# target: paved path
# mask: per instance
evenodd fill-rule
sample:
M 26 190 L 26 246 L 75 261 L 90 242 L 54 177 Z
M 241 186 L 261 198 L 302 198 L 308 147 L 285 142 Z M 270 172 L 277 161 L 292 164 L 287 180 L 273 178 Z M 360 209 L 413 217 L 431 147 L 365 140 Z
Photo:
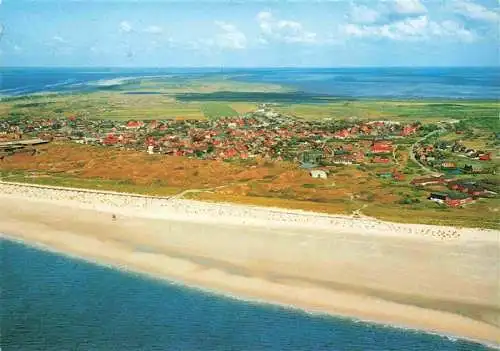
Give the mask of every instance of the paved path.
M 170 199 L 179 199 L 181 198 L 185 195 L 189 193 L 209 192 L 210 193 L 215 191 L 215 190 L 229 186 L 230 185 L 223 185 L 218 187 L 199 189 L 188 189 L 181 192 L 177 194 L 170 197 Z

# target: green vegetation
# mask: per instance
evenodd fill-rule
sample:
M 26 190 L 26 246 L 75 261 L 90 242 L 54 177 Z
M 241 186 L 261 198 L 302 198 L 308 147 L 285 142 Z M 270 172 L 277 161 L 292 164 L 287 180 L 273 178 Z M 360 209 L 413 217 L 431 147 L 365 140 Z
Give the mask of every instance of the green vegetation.
M 137 184 L 130 180 L 113 180 L 98 178 L 84 178 L 61 174 L 57 175 L 44 174 L 41 176 L 37 176 L 24 171 L 10 171 L 0 170 L 0 180 L 4 181 L 25 183 L 65 187 L 110 191 L 159 196 L 171 196 L 181 191 L 182 189 L 167 186 L 162 182 L 158 182 L 149 185 Z
M 238 116 L 238 112 L 229 106 L 225 104 L 212 102 L 213 103 L 206 103 L 202 105 L 202 111 L 206 118 L 211 119 L 217 119 L 227 117 L 234 117 Z
M 299 92 L 249 92 L 227 91 L 218 91 L 220 92 L 204 93 L 186 93 L 176 94 L 175 98 L 180 101 L 213 101 L 228 102 L 226 101 L 241 102 L 268 103 L 316 103 L 321 104 L 339 100 L 338 98 Z
M 497 107 L 497 111 L 496 115 L 486 116 L 482 116 L 469 118 L 462 121 L 460 121 L 464 123 L 462 125 L 464 129 L 473 128 L 487 129 L 492 132 L 500 130 L 500 112 Z
M 383 119 L 399 121 L 420 121 L 423 123 L 430 123 L 444 120 L 457 119 L 466 119 L 470 121 L 477 121 L 472 123 L 493 125 L 494 121 L 498 124 L 499 112 L 500 105 L 498 102 L 486 101 L 461 101 L 460 104 L 456 104 L 451 101 L 447 103 L 443 102 L 425 101 L 377 101 L 368 99 L 364 100 L 348 101 L 333 101 L 323 99 L 321 104 L 316 101 L 306 101 L 309 103 L 298 103 L 282 104 L 276 108 L 279 112 L 295 115 L 304 119 L 343 118 L 376 119 Z

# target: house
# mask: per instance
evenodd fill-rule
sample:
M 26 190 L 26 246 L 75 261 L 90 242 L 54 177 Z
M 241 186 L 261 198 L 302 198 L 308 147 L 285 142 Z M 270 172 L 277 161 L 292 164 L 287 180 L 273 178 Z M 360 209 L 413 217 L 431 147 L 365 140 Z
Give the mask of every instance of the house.
M 128 121 L 125 127 L 127 129 L 138 129 L 144 126 L 144 122 L 140 121 Z
M 479 156 L 479 160 L 484 161 L 490 161 L 491 159 L 491 153 L 485 153 L 487 154 L 483 154 Z
M 337 155 L 331 158 L 331 162 L 334 164 L 351 165 L 353 160 L 353 157 L 350 155 Z
M 317 170 L 311 170 L 309 173 L 312 178 L 328 179 L 327 178 L 327 171 L 323 170 L 315 169 Z
M 337 138 L 342 139 L 344 139 L 350 136 L 350 132 L 346 129 L 345 129 L 343 130 L 342 130 L 334 134 L 336 135 L 333 135 Z
M 445 178 L 441 176 L 437 176 L 439 177 L 432 177 L 416 178 L 411 181 L 410 184 L 418 186 L 420 185 L 421 186 L 437 184 L 442 184 L 446 182 Z
M 417 126 L 416 126 L 409 125 L 404 127 L 401 133 L 401 136 L 408 136 L 415 133 L 417 129 Z
M 377 141 L 376 143 L 375 141 L 371 147 L 371 152 L 375 154 L 382 153 L 388 153 L 392 152 L 392 146 L 391 142 L 385 141 Z
M 457 167 L 456 163 L 452 162 L 444 162 L 441 164 L 441 168 L 444 169 L 455 169 Z
M 448 194 L 446 193 L 442 193 L 434 192 L 429 195 L 428 199 L 435 202 L 440 203 L 444 203 L 448 198 Z
M 481 196 L 487 193 L 488 191 L 484 188 L 478 185 L 474 182 L 454 182 L 447 186 L 451 189 L 477 197 L 477 196 Z
M 448 206 L 453 207 L 463 206 L 463 205 L 474 202 L 473 196 L 468 195 L 459 193 L 455 194 L 450 193 L 431 193 L 428 199 L 435 202 L 448 205 Z
M 474 200 L 472 196 L 464 194 L 449 194 L 447 199 L 445 201 L 446 205 L 453 207 L 463 206 L 463 205 L 474 202 Z

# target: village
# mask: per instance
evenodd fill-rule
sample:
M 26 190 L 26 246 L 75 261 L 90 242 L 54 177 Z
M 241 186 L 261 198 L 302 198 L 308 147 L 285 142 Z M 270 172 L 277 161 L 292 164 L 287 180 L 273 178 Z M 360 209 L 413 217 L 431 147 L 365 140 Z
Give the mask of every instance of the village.
M 419 126 L 414 124 L 403 125 L 399 123 L 384 121 L 375 121 L 363 123 L 340 123 L 333 121 L 304 121 L 281 115 L 263 105 L 259 110 L 236 117 L 223 118 L 215 120 L 187 120 L 183 119 L 143 121 L 135 120 L 123 122 L 119 121 L 87 119 L 76 116 L 56 119 L 48 119 L 39 118 L 28 120 L 7 119 L 0 121 L 0 139 L 5 140 L 36 138 L 52 141 L 69 141 L 77 143 L 99 145 L 141 151 L 154 154 L 194 157 L 202 159 L 223 160 L 239 158 L 244 159 L 259 157 L 268 159 L 293 161 L 305 164 L 352 164 L 368 162 L 385 164 L 390 162 L 394 148 L 391 141 L 418 134 Z
M 473 177 L 483 174 L 495 174 L 496 168 L 491 163 L 492 153 L 468 148 L 457 142 L 451 143 L 423 141 L 426 135 L 437 132 L 437 127 L 432 125 L 422 126 L 419 122 L 405 124 L 391 121 L 304 120 L 275 112 L 269 104 L 262 104 L 257 110 L 234 117 L 226 117 L 213 120 L 171 119 L 146 121 L 136 120 L 123 121 L 90 119 L 74 115 L 53 119 L 36 118 L 28 119 L 3 119 L 0 123 L 0 159 L 21 152 L 36 154 L 35 145 L 51 142 L 65 142 L 144 152 L 151 155 L 155 154 L 209 160 L 226 161 L 259 159 L 291 162 L 310 174 L 311 178 L 327 179 L 331 167 L 366 166 L 372 167 L 376 176 L 394 182 L 403 182 L 411 175 L 410 185 L 420 188 L 429 186 L 429 200 L 455 207 L 470 203 L 481 197 L 492 197 L 497 193 L 474 177 L 464 180 L 456 177 L 466 175 Z M 408 172 L 407 160 L 400 156 L 409 150 L 424 169 L 428 166 L 431 172 Z M 464 160 L 462 167 L 448 159 L 450 154 L 461 156 Z M 467 159 L 473 159 L 485 163 L 484 167 L 468 164 Z M 31 144 L 26 139 L 34 140 Z

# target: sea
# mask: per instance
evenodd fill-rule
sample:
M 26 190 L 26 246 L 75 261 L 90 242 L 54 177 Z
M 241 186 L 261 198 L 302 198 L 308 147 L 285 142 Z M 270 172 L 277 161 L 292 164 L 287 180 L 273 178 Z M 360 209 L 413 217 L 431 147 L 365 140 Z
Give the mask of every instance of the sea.
M 403 67 L 377 68 L 249 68 L 82 68 L 39 68 L 5 67 L 0 69 L 0 96 L 13 96 L 30 94 L 40 92 L 73 92 L 90 91 L 102 88 L 120 78 L 157 77 L 199 77 L 219 75 L 246 82 L 261 82 L 281 84 L 301 92 L 327 95 L 344 98 L 445 99 L 496 100 L 500 98 L 500 67 L 450 67 L 428 68 Z
M 61 351 L 86 350 L 118 351 L 136 350 L 223 351 L 227 350 L 256 351 L 298 351 L 302 350 L 331 351 L 469 351 L 494 350 L 483 345 L 465 340 L 343 318 L 312 314 L 289 308 L 254 302 L 247 302 L 180 285 L 159 280 L 53 253 L 16 242 L 3 239 L 0 243 L 0 278 L 1 284 L 0 307 L 1 351 L 32 351 L 48 350 Z

